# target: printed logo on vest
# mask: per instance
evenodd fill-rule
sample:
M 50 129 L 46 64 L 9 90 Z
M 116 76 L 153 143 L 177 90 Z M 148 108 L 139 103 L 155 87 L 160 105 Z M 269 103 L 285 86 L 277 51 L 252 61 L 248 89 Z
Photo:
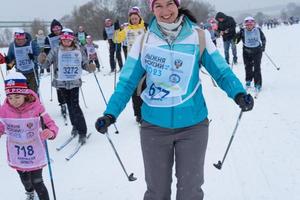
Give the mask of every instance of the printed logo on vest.
M 183 63 L 184 62 L 180 59 L 176 59 L 174 63 L 174 64 L 177 70 L 178 69 L 181 67 L 182 67 Z
M 175 74 L 171 74 L 169 77 L 169 81 L 176 84 L 180 82 L 181 79 L 179 75 Z

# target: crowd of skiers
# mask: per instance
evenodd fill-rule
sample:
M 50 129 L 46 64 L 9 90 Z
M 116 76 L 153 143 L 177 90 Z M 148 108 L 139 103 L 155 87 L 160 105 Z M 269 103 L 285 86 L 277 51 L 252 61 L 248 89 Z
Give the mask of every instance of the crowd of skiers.
M 116 72 L 118 65 L 121 72 L 119 81 L 102 116 L 96 120 L 95 127 L 99 133 L 106 134 L 109 126 L 117 121 L 118 117 L 128 102 L 132 98 L 135 118 L 140 125 L 141 143 L 147 188 L 143 200 L 157 200 L 170 199 L 173 165 L 176 161 L 177 200 L 203 199 L 204 162 L 207 145 L 209 122 L 207 118 L 208 112 L 202 90 L 202 84 L 199 78 L 199 72 L 202 66 L 207 70 L 218 85 L 240 107 L 242 112 L 251 110 L 255 102 L 247 90 L 253 83 L 257 90 L 261 90 L 262 82 L 260 65 L 266 42 L 265 36 L 252 17 L 245 18 L 243 27 L 237 34 L 235 20 L 221 12 L 202 26 L 206 30 L 200 29 L 196 19 L 188 9 L 182 8 L 180 0 L 148 0 L 149 7 L 154 16 L 147 25 L 144 21 L 140 9 L 134 6 L 128 10 L 128 22 L 121 24 L 116 20 L 106 19 L 102 37 L 109 43 L 110 72 Z M 14 41 L 10 44 L 7 56 L 0 54 L 0 64 L 5 63 L 9 71 L 14 67 L 16 72 L 10 72 L 5 78 L 6 99 L 0 109 L 0 137 L 5 133 L 7 137 L 8 164 L 17 170 L 26 191 L 28 200 L 32 200 L 36 191 L 40 200 L 50 200 L 49 195 L 43 182 L 42 169 L 46 164 L 44 140 L 55 138 L 59 130 L 39 100 L 39 77 L 48 72 L 53 76 L 51 85 L 57 89 L 57 95 L 62 114 L 69 113 L 72 129 L 71 134 L 78 137 L 79 144 L 86 144 L 87 128 L 84 114 L 79 104 L 79 91 L 82 84 L 81 78 L 83 69 L 93 74 L 100 66 L 97 51 L 98 46 L 93 43 L 93 38 L 85 32 L 83 26 L 79 26 L 77 33 L 63 27 L 59 21 L 53 20 L 50 27 L 51 33 L 46 37 L 42 31 L 37 32 L 35 41 L 23 30 L 14 31 Z M 229 65 L 238 63 L 236 44 L 243 41 L 243 57 L 246 74 L 244 87 Z M 216 48 L 216 37 L 223 37 L 225 60 Z M 228 52 L 231 46 L 233 56 L 231 60 Z M 121 53 L 122 48 L 126 59 L 124 64 Z M 21 154 L 21 149 L 26 155 Z

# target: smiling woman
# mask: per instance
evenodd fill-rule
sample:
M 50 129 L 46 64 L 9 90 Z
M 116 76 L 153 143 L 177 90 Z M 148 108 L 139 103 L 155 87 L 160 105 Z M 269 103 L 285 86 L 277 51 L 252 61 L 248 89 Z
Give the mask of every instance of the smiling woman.
M 201 200 L 205 197 L 201 186 L 204 182 L 204 162 L 207 144 L 209 123 L 207 118 L 208 112 L 202 91 L 202 87 L 199 75 L 199 63 L 201 63 L 216 81 L 219 86 L 238 104 L 243 111 L 250 111 L 253 106 L 253 98 L 247 94 L 241 83 L 231 70 L 225 60 L 219 53 L 210 38 L 209 32 L 201 30 L 197 25 L 195 19 L 188 9 L 181 8 L 180 0 L 148 0 L 149 8 L 154 14 L 146 33 L 137 38 L 130 51 L 124 67 L 121 72 L 119 82 L 108 104 L 103 116 L 98 118 L 95 125 L 97 130 L 101 133 L 106 133 L 109 126 L 116 121 L 142 77 L 145 73 L 147 85 L 140 96 L 143 100 L 142 109 L 142 117 L 140 133 L 140 138 L 145 170 L 145 178 L 147 186 L 147 190 L 144 195 L 144 200 L 171 200 L 172 167 L 176 161 L 177 193 L 176 200 Z

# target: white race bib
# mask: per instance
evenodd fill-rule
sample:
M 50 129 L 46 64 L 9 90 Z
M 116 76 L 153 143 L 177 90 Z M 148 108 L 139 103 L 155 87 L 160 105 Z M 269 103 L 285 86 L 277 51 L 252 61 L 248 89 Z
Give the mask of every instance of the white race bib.
M 10 166 L 19 168 L 23 169 L 38 168 L 44 166 L 47 162 L 45 149 L 39 134 L 40 132 L 40 124 L 39 126 L 40 121 L 38 117 L 34 118 L 17 119 L 13 118 L 4 118 L 0 120 L 5 124 L 5 130 L 7 137 L 7 150 L 8 162 Z
M 82 56 L 80 51 L 79 50 L 67 51 L 63 51 L 59 49 L 58 56 L 58 76 L 57 80 L 64 81 L 76 80 L 81 78 L 82 70 Z
M 16 66 L 18 70 L 23 71 L 28 71 L 34 68 L 34 64 L 32 60 L 30 59 L 28 55 L 29 53 L 33 53 L 31 44 L 31 42 L 29 46 L 19 47 L 18 48 L 15 44 L 14 49 L 16 62 Z
M 145 103 L 151 106 L 162 107 L 169 107 L 177 105 L 182 103 L 187 100 L 187 98 L 192 98 L 187 93 L 188 88 L 192 75 L 195 57 L 195 53 L 193 54 L 188 54 L 180 52 L 169 50 L 164 49 L 146 44 L 145 43 L 142 53 L 142 65 L 147 72 L 147 88 L 142 92 L 141 96 Z M 200 85 L 199 82 L 193 92 L 193 94 Z M 188 95 L 185 99 L 181 99 L 183 95 Z

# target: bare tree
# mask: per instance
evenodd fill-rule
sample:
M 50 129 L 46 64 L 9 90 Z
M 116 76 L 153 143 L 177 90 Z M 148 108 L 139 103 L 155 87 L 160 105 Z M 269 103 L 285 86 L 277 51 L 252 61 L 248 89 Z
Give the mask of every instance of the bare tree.
M 207 19 L 212 15 L 210 14 L 215 12 L 215 10 L 214 6 L 213 6 L 207 2 L 194 0 L 186 0 L 182 2 L 182 7 L 189 9 L 193 14 L 196 18 L 198 22 L 203 22 L 207 21 Z
M 133 7 L 134 6 L 139 6 L 139 4 L 137 0 L 116 0 L 114 9 L 115 13 L 115 15 L 121 23 L 127 22 L 128 20 L 128 13 L 129 9 Z
M 29 31 L 34 38 L 35 34 L 39 31 L 37 30 L 43 30 L 44 34 L 47 35 L 48 33 L 47 26 L 43 20 L 38 19 L 34 19 L 34 21 L 32 23 L 30 29 L 32 30 L 28 31 L 28 33 Z
M 12 30 L 7 28 L 3 30 L 0 35 L 0 47 L 7 47 L 13 39 L 13 32 L 11 31 Z
M 112 1 L 100 0 L 93 0 L 79 7 L 75 7 L 70 15 L 64 16 L 61 20 L 64 24 L 76 31 L 79 25 L 81 25 L 85 28 L 86 32 L 92 35 L 96 39 L 101 39 L 104 26 L 104 22 L 107 17 L 114 20 L 118 19 L 122 23 L 128 21 L 128 12 L 131 7 L 135 6 L 139 6 L 141 10 L 145 22 L 148 22 L 152 15 L 149 9 L 148 5 L 146 1 L 130 0 L 116 0 Z M 183 4 L 194 13 L 195 17 L 200 21 L 205 21 L 214 11 L 214 7 L 208 3 L 200 2 L 196 0 L 184 0 Z

